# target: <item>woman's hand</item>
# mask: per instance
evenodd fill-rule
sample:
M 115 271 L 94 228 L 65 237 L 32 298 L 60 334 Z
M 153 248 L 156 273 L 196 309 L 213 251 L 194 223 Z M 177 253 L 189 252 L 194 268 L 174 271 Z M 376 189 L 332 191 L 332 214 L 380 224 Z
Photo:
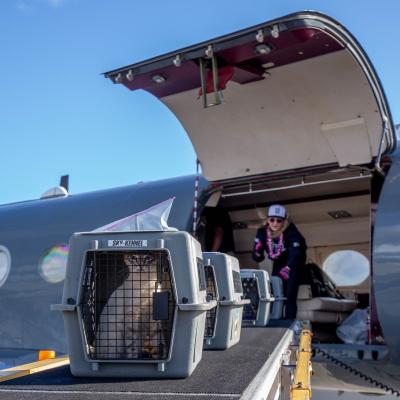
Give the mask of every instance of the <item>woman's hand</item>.
M 262 242 L 258 239 L 256 239 L 255 251 L 257 256 L 261 256 L 262 246 Z
M 288 266 L 283 267 L 279 272 L 279 276 L 285 281 L 289 279 L 290 273 L 290 267 Z

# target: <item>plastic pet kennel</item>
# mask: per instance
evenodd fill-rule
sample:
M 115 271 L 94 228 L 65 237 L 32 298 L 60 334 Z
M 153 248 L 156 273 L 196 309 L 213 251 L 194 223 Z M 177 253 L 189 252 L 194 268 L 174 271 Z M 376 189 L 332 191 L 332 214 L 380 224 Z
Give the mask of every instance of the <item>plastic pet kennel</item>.
M 274 300 L 273 296 L 272 298 L 269 276 L 267 272 L 263 270 L 249 269 L 244 269 L 240 271 L 244 297 L 250 300 L 250 304 L 246 305 L 243 312 L 243 325 L 250 326 L 266 326 L 269 320 L 271 304 Z
M 209 321 L 208 326 L 212 327 L 205 335 L 204 349 L 226 349 L 238 343 L 240 339 L 243 308 L 250 301 L 241 299 L 243 295 L 240 276 L 240 270 L 238 260 L 231 256 L 222 253 L 210 252 L 204 252 L 203 257 L 206 269 L 209 277 L 213 271 L 215 275 L 216 291 L 218 300 L 215 314 L 209 313 Z M 209 296 L 212 296 L 212 286 L 209 285 Z
M 161 232 L 140 231 L 136 232 L 95 232 L 74 234 L 71 239 L 62 303 L 52 307 L 63 312 L 72 374 L 76 376 L 117 377 L 188 377 L 201 359 L 206 316 L 206 312 L 217 305 L 215 300 L 207 301 L 204 268 L 200 244 L 186 232 L 169 231 Z

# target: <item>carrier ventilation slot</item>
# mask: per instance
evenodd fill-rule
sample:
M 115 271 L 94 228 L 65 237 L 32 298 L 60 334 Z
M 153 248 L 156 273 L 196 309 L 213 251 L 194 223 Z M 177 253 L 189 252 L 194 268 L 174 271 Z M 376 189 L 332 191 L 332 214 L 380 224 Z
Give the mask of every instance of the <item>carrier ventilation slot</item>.
M 232 275 L 234 287 L 234 292 L 237 293 L 243 293 L 242 288 L 242 282 L 240 274 L 238 271 L 232 270 Z
M 88 357 L 93 360 L 164 360 L 168 358 L 170 348 L 175 308 L 175 301 L 172 288 L 171 277 L 171 265 L 168 252 L 164 250 L 150 251 L 136 250 L 134 251 L 91 251 L 86 253 L 84 272 L 84 278 L 82 284 L 81 308 L 82 322 Z
M 217 295 L 215 277 L 214 271 L 213 267 L 209 265 L 204 267 L 205 274 L 207 286 L 207 298 L 210 300 L 217 300 Z M 205 338 L 210 338 L 214 337 L 216 321 L 217 307 L 215 307 L 207 311 L 206 317 L 205 330 L 205 335 L 204 333 Z
M 243 312 L 243 320 L 248 321 L 254 321 L 257 319 L 260 300 L 259 294 L 258 283 L 257 278 L 242 278 L 242 283 L 244 298 L 251 300 L 250 304 L 245 304 Z
M 204 263 L 202 259 L 198 257 L 196 259 L 198 276 L 199 284 L 199 290 L 202 291 L 206 290 L 207 288 L 206 278 L 205 276 Z

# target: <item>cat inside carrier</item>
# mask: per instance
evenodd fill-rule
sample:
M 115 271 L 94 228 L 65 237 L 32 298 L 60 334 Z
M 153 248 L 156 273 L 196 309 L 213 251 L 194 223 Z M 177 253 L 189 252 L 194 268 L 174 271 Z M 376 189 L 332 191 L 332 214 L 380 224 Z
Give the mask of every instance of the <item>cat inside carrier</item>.
M 269 323 L 271 303 L 273 303 L 274 299 L 271 292 L 271 286 L 268 273 L 263 270 L 242 269 L 240 272 L 242 283 L 244 297 L 250 301 L 250 303 L 244 307 L 243 316 L 243 325 L 252 326 L 265 326 Z
M 88 355 L 90 359 L 138 360 L 155 359 L 164 361 L 168 357 L 171 339 L 175 303 L 174 294 L 172 290 L 170 262 L 168 252 L 164 250 L 127 250 L 123 251 L 88 251 L 86 256 L 82 286 L 82 316 L 84 331 L 88 345 Z
M 71 238 L 62 304 L 52 308 L 63 311 L 70 361 L 71 372 L 77 376 L 130 377 L 188 377 L 201 359 L 207 312 L 217 305 L 216 300 L 207 295 L 205 273 L 200 244 L 189 233 L 176 231 L 140 231 L 134 232 L 94 232 L 74 234 Z

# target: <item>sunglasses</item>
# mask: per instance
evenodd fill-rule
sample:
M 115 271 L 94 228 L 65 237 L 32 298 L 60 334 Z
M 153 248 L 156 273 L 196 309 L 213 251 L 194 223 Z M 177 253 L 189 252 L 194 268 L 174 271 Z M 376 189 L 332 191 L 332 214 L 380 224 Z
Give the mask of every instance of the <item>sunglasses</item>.
M 282 218 L 278 218 L 270 217 L 272 218 L 268 218 L 268 222 L 273 223 L 282 223 L 284 219 Z

